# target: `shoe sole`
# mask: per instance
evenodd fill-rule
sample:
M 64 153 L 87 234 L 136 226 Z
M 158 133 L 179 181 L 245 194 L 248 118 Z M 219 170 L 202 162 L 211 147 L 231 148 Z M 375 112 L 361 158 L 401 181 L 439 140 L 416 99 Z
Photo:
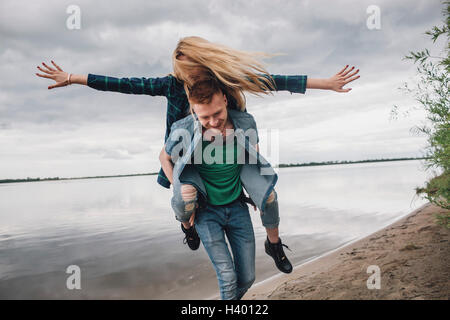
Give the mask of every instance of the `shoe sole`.
M 188 247 L 193 251 L 197 250 L 200 246 L 200 240 L 198 244 L 198 246 L 197 244 L 194 248 L 190 246 L 189 247 L 189 243 L 188 243 Z

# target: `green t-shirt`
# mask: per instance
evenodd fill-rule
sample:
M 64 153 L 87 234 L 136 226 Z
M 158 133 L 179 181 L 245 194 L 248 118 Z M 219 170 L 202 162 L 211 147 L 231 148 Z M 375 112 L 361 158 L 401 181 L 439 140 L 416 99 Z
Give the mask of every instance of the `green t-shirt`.
M 235 137 L 233 142 L 223 143 L 223 146 L 217 146 L 214 148 L 210 141 L 202 141 L 202 164 L 197 164 L 195 165 L 204 183 L 206 189 L 208 200 L 207 198 L 208 203 L 215 205 L 224 205 L 232 202 L 238 198 L 242 191 L 242 186 L 240 178 L 240 172 L 243 165 L 236 162 L 239 156 L 238 152 L 241 152 L 237 146 L 237 141 Z M 216 163 L 221 161 L 215 161 L 216 148 L 221 148 L 217 150 L 222 150 L 222 163 Z M 229 154 L 229 158 L 227 162 L 227 152 Z M 220 153 L 219 151 L 218 157 L 220 157 Z

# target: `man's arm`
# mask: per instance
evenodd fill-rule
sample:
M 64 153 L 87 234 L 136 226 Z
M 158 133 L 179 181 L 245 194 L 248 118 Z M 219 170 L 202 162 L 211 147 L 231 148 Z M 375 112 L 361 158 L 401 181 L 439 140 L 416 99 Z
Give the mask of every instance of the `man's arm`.
M 169 180 L 172 185 L 173 183 L 173 164 L 171 156 L 165 151 L 165 146 L 164 146 L 161 151 L 159 157 L 160 162 L 163 170 L 166 176 Z

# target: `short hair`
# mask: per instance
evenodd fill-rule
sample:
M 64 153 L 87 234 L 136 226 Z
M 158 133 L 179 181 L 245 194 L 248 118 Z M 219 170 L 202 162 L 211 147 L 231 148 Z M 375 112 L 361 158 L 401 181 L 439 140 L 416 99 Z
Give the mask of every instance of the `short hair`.
M 214 76 L 209 78 L 203 79 L 199 81 L 195 82 L 189 91 L 189 101 L 191 104 L 194 103 L 209 104 L 212 100 L 214 94 L 219 93 L 225 93 L 224 87 Z

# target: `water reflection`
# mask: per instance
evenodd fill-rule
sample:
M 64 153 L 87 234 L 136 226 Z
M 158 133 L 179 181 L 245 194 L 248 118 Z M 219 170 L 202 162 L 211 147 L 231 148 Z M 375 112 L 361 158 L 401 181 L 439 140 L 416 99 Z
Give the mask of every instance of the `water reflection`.
M 170 191 L 157 186 L 154 175 L 118 178 L 7 184 L 0 185 L 0 299 L 7 299 L 57 299 L 133 298 L 138 299 L 202 299 L 217 294 L 217 279 L 203 247 L 193 253 L 182 242 L 183 236 L 170 208 Z M 280 169 L 277 187 L 280 204 L 281 223 L 280 228 L 282 239 L 294 252 L 287 251 L 292 262 L 296 264 L 335 248 L 351 240 L 370 234 L 423 204 L 423 200 L 414 197 L 414 188 L 421 185 L 428 175 L 422 170 L 419 160 L 370 164 L 342 165 Z M 265 234 L 258 213 L 250 209 L 255 228 L 257 251 L 257 282 L 277 273 L 271 259 L 265 255 L 263 245 Z M 67 290 L 65 269 L 72 264 L 81 267 L 82 290 Z

